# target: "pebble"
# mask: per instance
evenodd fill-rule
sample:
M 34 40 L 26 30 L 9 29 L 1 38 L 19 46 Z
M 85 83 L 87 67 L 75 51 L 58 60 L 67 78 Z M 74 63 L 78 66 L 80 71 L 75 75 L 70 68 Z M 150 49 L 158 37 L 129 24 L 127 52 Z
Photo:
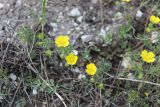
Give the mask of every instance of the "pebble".
M 106 38 L 106 31 L 102 28 L 99 34 L 98 35 L 103 38 Z
M 37 95 L 38 93 L 36 88 L 33 88 L 32 93 L 33 95 Z
M 0 9 L 3 9 L 4 5 L 5 4 L 0 3 Z
M 136 17 L 141 18 L 143 16 L 143 12 L 139 10 L 138 10 L 136 14 Z
M 4 36 L 4 31 L 2 30 L 0 30 L 0 37 Z
M 54 22 L 50 23 L 50 26 L 54 27 L 52 28 L 57 28 L 58 27 L 57 23 L 52 23 Z
M 73 50 L 71 51 L 75 54 L 73 55 L 78 55 L 78 51 L 77 50 Z
M 13 81 L 15 81 L 17 78 L 18 77 L 14 74 L 12 72 L 9 76 L 9 78 Z
M 156 32 L 152 32 L 151 37 L 151 42 L 154 43 L 158 42 L 159 34 L 159 32 L 154 31 Z
M 80 73 L 81 72 L 79 68 L 77 67 L 70 70 L 73 72 Z
M 127 76 L 128 79 L 134 79 L 134 77 L 132 73 L 129 73 Z
M 11 38 L 7 38 L 6 40 L 7 42 L 11 42 Z
M 76 17 L 81 16 L 81 13 L 79 9 L 77 8 L 73 8 L 75 9 L 72 9 L 68 15 L 72 17 Z
M 82 23 L 83 20 L 83 16 L 79 16 L 76 21 L 79 23 Z
M 81 80 L 86 78 L 87 77 L 83 74 L 79 74 L 78 76 L 78 80 Z
M 131 58 L 128 56 L 124 56 L 126 57 L 123 57 L 122 63 L 122 67 L 124 67 L 126 69 L 131 69 L 132 66 L 131 62 Z
M 22 0 L 17 0 L 15 7 L 20 7 L 22 4 Z
M 98 2 L 98 0 L 91 0 L 92 5 L 93 4 L 97 4 Z
M 87 42 L 86 43 L 91 41 L 92 39 L 93 41 L 94 36 L 92 35 L 85 35 L 81 36 L 81 39 L 83 43 Z
M 80 31 L 82 29 L 80 27 L 76 27 L 75 29 L 76 31 Z

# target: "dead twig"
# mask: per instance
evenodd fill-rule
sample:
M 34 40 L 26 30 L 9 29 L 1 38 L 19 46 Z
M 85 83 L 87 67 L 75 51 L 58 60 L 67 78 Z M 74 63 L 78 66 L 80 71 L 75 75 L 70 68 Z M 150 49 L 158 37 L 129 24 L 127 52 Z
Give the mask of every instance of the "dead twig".
M 39 75 L 38 71 L 35 70 L 31 65 L 27 63 L 29 69 L 30 69 L 39 76 L 39 77 L 46 85 L 52 89 L 54 88 L 52 87 L 51 87 L 49 83 L 43 79 L 44 78 L 40 75 Z M 64 106 L 65 107 L 67 107 L 66 102 L 65 104 L 64 99 L 60 96 L 61 95 L 56 92 L 54 92 L 56 96 L 60 99 Z
M 149 82 L 151 81 L 140 80 L 134 79 L 124 78 L 113 76 L 107 73 L 105 74 L 107 75 L 111 78 L 113 78 L 119 80 L 123 80 L 128 81 L 141 83 L 148 84 L 160 87 L 160 84 L 159 83 Z
M 11 107 L 16 95 L 20 86 L 22 82 L 22 81 L 21 79 L 20 83 L 19 83 L 14 95 L 10 104 L 9 107 Z

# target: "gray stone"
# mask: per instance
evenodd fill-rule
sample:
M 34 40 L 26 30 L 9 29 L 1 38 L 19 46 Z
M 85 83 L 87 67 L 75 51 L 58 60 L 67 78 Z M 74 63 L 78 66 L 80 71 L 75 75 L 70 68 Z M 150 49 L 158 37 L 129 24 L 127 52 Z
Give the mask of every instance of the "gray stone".
M 76 17 L 81 16 L 81 13 L 78 8 L 73 8 L 75 9 L 72 9 L 68 15 L 72 17 Z
M 91 0 L 92 5 L 93 4 L 97 4 L 98 2 L 98 0 Z
M 50 23 L 50 26 L 54 27 L 52 28 L 57 28 L 58 26 L 58 24 L 56 23 Z
M 79 23 L 82 23 L 83 20 L 83 16 L 79 16 L 76 21 Z
M 143 16 L 143 12 L 140 10 L 138 10 L 136 14 L 136 17 L 141 18 Z
M 9 78 L 13 81 L 15 81 L 17 78 L 18 77 L 14 74 L 12 72 L 9 76 Z
M 0 3 L 0 9 L 3 9 L 4 8 L 4 4 Z
M 4 31 L 2 30 L 0 30 L 0 37 L 4 36 Z
M 93 35 L 84 35 L 80 37 L 82 38 L 81 39 L 83 43 L 92 41 L 94 37 Z

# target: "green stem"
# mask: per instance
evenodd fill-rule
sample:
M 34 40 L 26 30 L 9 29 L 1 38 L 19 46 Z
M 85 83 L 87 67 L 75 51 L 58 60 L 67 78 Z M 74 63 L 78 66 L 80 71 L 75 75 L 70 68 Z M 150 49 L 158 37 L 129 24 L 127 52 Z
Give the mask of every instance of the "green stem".
M 46 17 L 46 3 L 47 5 L 46 0 L 42 0 L 42 32 L 44 32 L 44 22 L 43 22 Z

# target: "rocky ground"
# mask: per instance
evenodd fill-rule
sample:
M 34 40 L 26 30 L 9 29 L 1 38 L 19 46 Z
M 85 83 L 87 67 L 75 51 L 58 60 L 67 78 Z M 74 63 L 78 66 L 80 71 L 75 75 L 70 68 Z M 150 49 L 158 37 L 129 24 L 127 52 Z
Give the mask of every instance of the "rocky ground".
M 150 13 L 147 10 L 143 5 L 139 5 L 141 0 L 132 0 L 129 4 L 124 2 L 116 2 L 117 0 L 47 0 L 46 15 L 47 22 L 44 29 L 45 33 L 49 39 L 53 39 L 59 35 L 70 35 L 72 43 L 78 45 L 81 49 L 88 46 L 93 46 L 98 44 L 101 49 L 100 56 L 107 57 L 106 52 L 125 54 L 123 50 L 119 52 L 118 45 L 119 47 L 119 42 L 117 38 L 119 27 L 123 25 L 127 25 L 131 19 L 132 28 L 129 28 L 130 36 L 133 37 L 140 33 L 144 32 L 146 22 Z M 1 66 L 3 69 L 3 65 L 9 71 L 7 75 L 9 75 L 10 82 L 6 81 L 0 81 L 0 90 L 8 89 L 8 85 L 12 95 L 5 97 L 1 96 L 1 91 L 0 94 L 0 106 L 5 107 L 23 107 L 62 107 L 62 101 L 54 95 L 47 97 L 47 93 L 43 94 L 39 93 L 37 94 L 37 89 L 24 88 L 27 87 L 19 78 L 24 76 L 22 71 L 27 68 L 25 64 L 26 56 L 25 52 L 27 51 L 26 44 L 23 44 L 17 34 L 20 28 L 24 26 L 27 26 L 33 30 L 37 29 L 39 25 L 37 24 L 39 16 L 41 13 L 42 7 L 41 0 L 0 0 L 0 39 L 1 53 L 0 51 Z M 82 83 L 75 84 L 78 81 L 73 79 L 81 78 L 82 75 L 73 74 L 78 71 L 82 69 L 77 67 L 70 70 L 75 72 L 70 74 L 65 71 L 65 73 L 59 74 L 56 72 L 61 69 L 55 68 L 61 66 L 61 62 L 57 67 L 56 64 L 58 61 L 57 57 L 50 62 L 54 64 L 55 69 L 51 68 L 50 71 L 55 70 L 55 72 L 48 72 L 49 78 L 54 78 L 58 84 L 65 83 L 66 87 L 74 87 L 73 93 L 69 93 L 64 91 L 65 87 L 59 89 L 59 91 L 67 103 L 68 107 L 94 107 L 100 107 L 100 105 L 95 105 L 99 100 L 96 99 L 98 95 L 95 95 L 95 103 L 92 94 L 87 94 L 85 93 L 87 97 L 79 94 L 83 93 L 82 89 L 85 90 Z M 135 40 L 127 40 L 127 43 L 132 46 L 130 47 L 135 51 L 143 47 L 143 43 L 141 41 L 133 39 Z M 25 106 L 17 106 L 19 101 L 18 97 L 22 94 L 26 99 L 21 102 L 25 102 Z M 104 107 L 117 107 L 111 101 L 110 104 L 108 99 L 104 99 L 105 105 Z M 120 95 L 116 100 L 117 104 L 122 105 L 125 95 Z M 106 35 L 110 34 L 112 32 L 114 36 L 112 40 L 107 40 L 104 44 L 103 38 L 106 38 Z M 116 60 L 111 59 L 115 65 L 114 71 L 117 71 L 117 67 L 119 63 L 122 58 Z M 22 82 L 23 86 L 23 91 L 20 90 L 16 95 L 17 97 L 14 96 L 14 94 L 21 84 Z M 113 47 L 110 49 L 106 49 L 108 44 L 112 46 L 111 42 L 113 42 Z M 35 66 L 37 64 L 39 60 L 34 62 Z M 63 93 L 67 93 L 66 95 L 63 96 Z M 67 94 L 72 96 L 68 97 Z M 123 100 L 122 103 L 119 99 Z M 93 101 L 87 101 L 88 99 Z M 34 96 L 36 93 L 37 97 Z M 68 76 L 65 78 L 66 74 Z M 80 102 L 76 102 L 80 100 L 81 98 Z M 115 39 L 115 42 L 112 41 Z

